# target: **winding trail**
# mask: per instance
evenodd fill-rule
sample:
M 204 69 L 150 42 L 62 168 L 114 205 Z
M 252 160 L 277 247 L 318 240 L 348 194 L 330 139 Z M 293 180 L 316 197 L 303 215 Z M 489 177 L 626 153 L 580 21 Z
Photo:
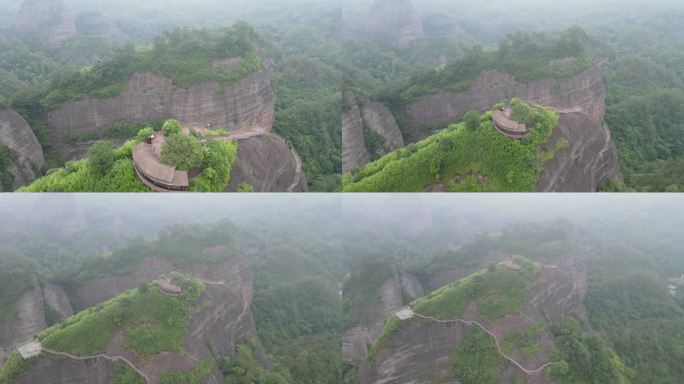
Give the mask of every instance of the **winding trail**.
M 539 373 L 556 362 L 549 362 L 536 369 L 527 369 L 511 357 L 504 353 L 499 343 L 495 334 L 490 331 L 480 323 L 476 321 L 460 319 L 448 320 L 442 320 L 429 316 L 414 313 L 414 316 L 418 318 L 435 322 L 441 324 L 446 324 L 459 323 L 465 325 L 475 325 L 492 337 L 499 353 L 501 355 L 507 360 L 513 364 L 523 372 L 529 375 Z
M 295 151 L 293 147 L 290 146 L 290 151 L 295 160 L 296 163 L 295 172 L 294 178 L 292 184 L 288 187 L 287 192 L 293 192 L 296 187 L 300 184 L 302 176 L 302 165 L 301 160 L 299 156 Z
M 126 358 L 122 356 L 109 356 L 104 354 L 100 354 L 84 356 L 79 356 L 73 355 L 69 353 L 56 351 L 43 347 L 41 352 L 53 355 L 65 357 L 78 361 L 82 361 L 101 358 L 114 362 L 118 362 L 122 361 L 131 367 L 135 371 L 144 379 L 146 384 L 151 384 L 149 377 L 138 368 L 130 361 Z

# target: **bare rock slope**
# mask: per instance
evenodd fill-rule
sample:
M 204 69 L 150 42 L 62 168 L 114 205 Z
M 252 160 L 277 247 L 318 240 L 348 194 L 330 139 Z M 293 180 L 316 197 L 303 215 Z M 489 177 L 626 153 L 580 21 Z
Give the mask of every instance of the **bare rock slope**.
M 234 84 L 222 85 L 217 82 L 205 82 L 186 89 L 176 87 L 171 79 L 149 73 L 136 73 L 129 80 L 125 89 L 119 96 L 108 99 L 97 99 L 89 98 L 69 103 L 61 108 L 48 113 L 48 134 L 58 154 L 69 157 L 70 145 L 64 145 L 64 139 L 69 135 L 80 136 L 89 132 L 96 132 L 116 122 L 145 122 L 153 120 L 176 119 L 184 125 L 203 127 L 224 128 L 232 131 L 255 127 L 271 130 L 274 119 L 274 95 L 267 70 L 263 69 L 252 73 Z
M 165 352 L 143 360 L 123 344 L 123 332 L 116 332 L 106 349 L 105 357 L 89 358 L 81 362 L 73 359 L 50 356 L 42 360 L 13 382 L 14 384 L 43 383 L 51 382 L 76 384 L 97 383 L 107 384 L 111 382 L 113 371 L 112 358 L 123 357 L 132 364 L 152 383 L 156 383 L 163 372 L 188 373 L 202 360 L 216 355 L 233 356 L 237 344 L 256 337 L 256 327 L 251 309 L 253 294 L 253 273 L 249 259 L 243 256 L 237 256 L 220 264 L 196 263 L 181 267 L 160 259 L 145 258 L 127 275 L 93 279 L 82 285 L 76 293 L 81 305 L 93 305 L 112 298 L 139 285 L 139 281 L 150 281 L 174 268 L 201 281 L 206 287 L 197 300 L 198 310 L 193 313 L 189 329 L 183 340 L 181 353 Z M 221 372 L 214 370 L 202 382 L 208 384 L 223 384 Z
M 473 87 L 466 92 L 456 93 L 444 93 L 425 96 L 407 105 L 403 111 L 411 128 L 411 141 L 418 141 L 430 133 L 419 128 L 425 126 L 436 126 L 453 122 L 461 118 L 470 109 L 482 111 L 490 110 L 496 103 L 508 101 L 514 98 L 519 98 L 527 102 L 563 110 L 576 108 L 599 119 L 605 114 L 605 88 L 599 67 L 592 68 L 566 80 L 543 79 L 528 83 L 520 83 L 511 75 L 497 71 L 483 71 Z
M 358 325 L 345 331 L 342 337 L 342 359 L 346 362 L 361 361 L 366 353 L 367 346 L 380 336 L 386 319 L 405 305 L 403 292 L 413 298 L 421 297 L 424 293 L 419 282 L 409 274 L 394 267 L 392 277 L 383 283 L 379 290 L 377 302 L 358 306 L 358 302 L 354 307 L 354 314 L 360 320 Z
M 543 172 L 538 182 L 536 190 L 540 192 L 592 192 L 597 191 L 613 179 L 621 179 L 617 150 L 609 131 L 606 126 L 593 116 L 582 113 L 562 113 L 559 124 L 555 129 L 548 146 L 553 147 L 557 141 L 562 138 L 568 141 L 568 148 L 558 152 L 553 159 L 544 165 Z
M 237 160 L 233 167 L 229 185 L 225 191 L 234 193 L 242 182 L 250 185 L 258 192 L 305 192 L 307 188 L 307 183 L 303 174 L 301 161 L 297 155 L 279 135 L 271 134 L 264 136 L 251 138 L 239 141 Z
M 73 310 L 66 294 L 61 288 L 53 284 L 46 282 L 42 282 L 37 278 L 33 276 L 31 289 L 23 294 L 18 300 L 15 305 L 15 314 L 14 319 L 6 323 L 0 324 L 0 350 L 8 351 L 22 343 L 30 340 L 40 331 L 46 327 L 47 323 L 47 319 L 46 310 L 51 310 L 58 314 L 62 319 L 73 315 Z
M 343 172 L 347 173 L 370 162 L 372 155 L 381 156 L 404 146 L 404 139 L 391 112 L 382 103 L 371 101 L 361 104 L 352 92 L 345 93 L 345 99 L 350 109 L 344 112 L 342 117 L 343 139 Z M 375 153 L 371 153 L 371 149 L 367 148 L 364 138 L 365 129 L 372 131 L 381 138 L 381 144 Z
M 34 180 L 39 176 L 35 173 L 45 167 L 45 160 L 42 148 L 33 132 L 27 123 L 19 114 L 12 110 L 4 109 L 0 109 L 0 145 L 7 147 L 16 156 L 8 170 L 13 175 L 14 179 L 12 190 L 17 189 L 26 184 Z M 0 183 L 0 192 L 3 191 L 3 187 Z
M 446 380 L 454 370 L 452 356 L 455 347 L 464 340 L 468 333 L 482 327 L 499 342 L 511 331 L 530 327 L 536 322 L 544 322 L 546 318 L 557 323 L 570 315 L 583 311 L 583 301 L 586 290 L 587 271 L 581 255 L 574 250 L 559 258 L 555 265 L 542 264 L 534 285 L 529 291 L 521 313 L 507 316 L 499 320 L 489 320 L 479 315 L 476 310 L 476 303 L 472 301 L 459 320 L 438 321 L 414 316 L 408 324 L 394 334 L 380 349 L 371 361 L 366 361 L 359 367 L 358 380 L 360 384 L 397 384 L 404 383 L 425 384 Z M 515 349 L 507 354 L 517 365 L 508 361 L 497 368 L 501 375 L 500 384 L 510 384 L 517 378 L 533 384 L 551 384 L 544 369 L 552 359 L 554 343 L 552 335 L 546 330 L 536 336 L 539 349 L 534 355 L 523 355 Z

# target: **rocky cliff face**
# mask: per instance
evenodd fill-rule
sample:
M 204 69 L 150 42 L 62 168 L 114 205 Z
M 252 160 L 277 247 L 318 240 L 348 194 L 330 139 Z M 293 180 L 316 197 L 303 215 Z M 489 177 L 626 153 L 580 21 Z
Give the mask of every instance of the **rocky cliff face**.
M 417 141 L 429 134 L 420 128 L 424 126 L 436 126 L 453 122 L 459 119 L 469 110 L 473 109 L 481 111 L 490 110 L 496 103 L 509 101 L 513 98 L 519 98 L 527 102 L 551 107 L 561 110 L 576 108 L 585 113 L 600 119 L 605 114 L 605 89 L 600 69 L 596 67 L 592 68 L 572 78 L 564 80 L 544 79 L 525 84 L 515 80 L 514 76 L 496 71 L 483 71 L 473 87 L 468 91 L 460 93 L 445 93 L 426 96 L 407 105 L 403 111 L 411 128 L 411 141 Z
M 558 152 L 553 159 L 544 165 L 544 169 L 536 187 L 537 192 L 593 192 L 597 191 L 613 179 L 621 179 L 617 149 L 606 126 L 593 116 L 582 113 L 562 113 L 559 124 L 555 129 L 547 147 L 553 147 L 557 141 L 563 138 L 568 141 L 568 148 Z
M 254 137 L 239 141 L 237 160 L 232 169 L 230 183 L 226 190 L 228 192 L 235 192 L 241 183 L 250 184 L 256 192 L 305 192 L 307 188 L 307 183 L 301 168 L 301 161 L 297 155 L 280 136 L 270 132 L 268 136 Z
M 63 42 L 77 36 L 76 24 L 74 16 L 63 0 L 26 0 L 22 4 L 16 19 L 16 29 L 19 34 L 38 39 L 54 47 L 59 46 Z
M 94 279 L 82 285 L 76 292 L 80 305 L 95 305 L 136 287 L 140 281 L 150 281 L 173 269 L 178 270 L 199 280 L 205 285 L 205 290 L 196 301 L 200 309 L 194 313 L 188 332 L 183 341 L 183 353 L 165 352 L 143 361 L 123 344 L 123 332 L 116 332 L 106 349 L 106 356 L 123 356 L 148 377 L 151 383 L 156 383 L 163 372 L 190 372 L 201 359 L 210 358 L 214 352 L 221 356 L 233 356 L 236 344 L 256 337 L 256 328 L 251 309 L 253 294 L 253 273 L 249 258 L 238 256 L 221 264 L 196 263 L 182 268 L 162 259 L 148 258 L 140 262 L 133 271 L 125 276 L 100 278 Z M 73 384 L 110 383 L 113 371 L 112 362 L 102 358 L 92 359 L 81 362 L 66 359 L 47 357 L 32 367 L 13 383 L 65 383 Z M 215 370 L 202 383 L 213 384 L 223 384 L 221 372 Z
M 378 292 L 379 299 L 374 303 L 366 305 L 355 305 L 354 312 L 359 321 L 358 325 L 344 332 L 342 339 L 342 359 L 346 362 L 360 361 L 365 356 L 367 347 L 370 344 L 380 336 L 386 319 L 405 305 L 403 292 L 411 298 L 421 297 L 423 293 L 422 288 L 414 277 L 405 272 L 393 267 L 393 276 L 382 284 Z
M 26 184 L 34 180 L 40 175 L 35 173 L 45 167 L 45 160 L 42 148 L 33 132 L 24 119 L 17 113 L 11 110 L 4 109 L 0 109 L 0 145 L 4 146 L 11 150 L 16 157 L 8 170 L 14 177 L 13 190 L 17 189 Z M 4 188 L 0 183 L 0 193 Z
M 114 364 L 110 361 L 103 359 L 95 359 L 83 361 L 77 361 L 65 359 L 61 359 L 45 358 L 38 362 L 26 373 L 14 381 L 15 384 L 32 384 L 39 383 L 62 384 L 89 383 L 87 384 L 110 384 L 114 369 Z
M 377 353 L 373 360 L 365 362 L 359 367 L 358 378 L 360 384 L 369 384 L 430 383 L 447 379 L 453 370 L 452 354 L 455 347 L 464 340 L 468 332 L 472 332 L 476 326 L 456 322 L 442 323 L 415 317 L 409 320 L 409 324 L 395 334 L 391 338 Z M 476 303 L 471 303 L 462 316 L 463 320 L 479 322 L 500 342 L 509 331 L 530 327 L 537 321 L 543 321 L 547 318 L 555 322 L 562 321 L 565 317 L 583 311 L 582 304 L 586 290 L 587 272 L 581 256 L 574 251 L 561 257 L 555 265 L 541 265 L 538 281 L 528 293 L 522 313 L 508 316 L 496 321 L 489 321 L 476 313 Z M 548 332 L 542 332 L 536 336 L 540 348 L 533 356 L 524 356 L 515 349 L 509 355 L 529 373 L 510 363 L 506 363 L 498 368 L 501 377 L 500 384 L 511 384 L 515 378 L 523 378 L 525 383 L 542 384 L 551 383 L 543 369 L 537 370 L 551 360 L 554 345 L 552 335 Z
M 149 73 L 137 73 L 132 76 L 123 92 L 117 97 L 109 99 L 87 99 L 69 103 L 61 108 L 48 113 L 48 133 L 58 155 L 68 158 L 77 157 L 82 154 L 64 143 L 66 135 L 81 135 L 90 132 L 95 132 L 115 122 L 143 122 L 173 118 L 188 126 L 223 128 L 234 130 L 255 127 L 271 130 L 274 119 L 274 96 L 268 72 L 263 69 L 247 76 L 238 82 L 224 86 L 216 82 L 207 82 L 185 89 L 174 86 L 171 79 Z
M 372 156 L 379 157 L 404 146 L 404 139 L 391 112 L 381 103 L 371 101 L 366 103 L 360 103 L 352 92 L 345 93 L 345 99 L 350 109 L 344 112 L 342 117 L 343 139 L 343 172 L 347 173 L 370 162 Z M 364 135 L 364 129 L 372 131 L 381 138 L 381 145 L 372 153 L 366 146 Z
M 413 6 L 411 0 L 376 0 L 372 5 L 368 19 L 366 29 L 369 33 L 380 37 L 400 47 L 406 47 L 413 41 L 424 36 L 423 20 Z
M 8 323 L 0 324 L 0 350 L 8 351 L 20 344 L 32 339 L 37 333 L 46 327 L 47 323 L 46 311 L 48 308 L 58 314 L 62 319 L 73 315 L 73 311 L 66 293 L 59 287 L 53 284 L 46 282 L 40 282 L 35 276 L 32 280 L 32 288 L 21 296 L 15 305 L 15 310 L 16 314 L 14 319 Z

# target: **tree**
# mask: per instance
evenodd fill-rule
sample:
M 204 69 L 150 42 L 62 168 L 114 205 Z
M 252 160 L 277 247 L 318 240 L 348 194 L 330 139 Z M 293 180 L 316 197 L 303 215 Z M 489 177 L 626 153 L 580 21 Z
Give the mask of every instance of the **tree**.
M 162 146 L 161 155 L 161 159 L 164 163 L 175 166 L 182 170 L 188 170 L 188 169 L 200 166 L 202 159 L 202 150 L 200 144 L 195 138 L 182 134 L 177 134 L 175 135 L 167 136 Z
M 171 136 L 180 134 L 182 131 L 182 127 L 178 121 L 173 119 L 170 119 L 165 121 L 162 127 L 162 132 L 163 132 L 165 136 Z
M 480 113 L 474 110 L 469 110 L 464 116 L 464 123 L 467 130 L 472 132 L 473 131 L 477 130 L 480 124 Z
M 105 141 L 99 141 L 91 147 L 88 153 L 88 163 L 92 171 L 96 174 L 101 176 L 106 174 L 111 168 L 115 160 L 115 153 L 111 142 Z
M 237 192 L 244 192 L 242 193 L 250 192 L 254 192 L 254 188 L 251 184 L 243 182 L 239 184 L 237 188 Z
M 148 127 L 139 131 L 137 135 L 137 139 L 138 141 L 142 141 L 152 136 L 155 132 L 153 128 L 149 127 Z
M 146 294 L 148 291 L 149 293 L 149 285 L 145 282 L 140 282 L 139 286 L 138 287 L 138 292 L 141 294 Z

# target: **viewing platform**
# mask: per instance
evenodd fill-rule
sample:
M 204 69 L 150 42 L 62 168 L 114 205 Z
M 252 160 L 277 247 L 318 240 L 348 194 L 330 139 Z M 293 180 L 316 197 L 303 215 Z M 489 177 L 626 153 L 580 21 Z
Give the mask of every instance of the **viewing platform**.
M 143 142 L 138 144 L 134 147 L 132 155 L 134 167 L 139 178 L 144 184 L 153 190 L 159 192 L 188 191 L 189 187 L 189 177 L 188 172 L 176 170 L 176 167 L 167 165 L 161 162 L 161 148 L 165 139 L 163 133 L 157 133 Z
M 511 118 L 511 107 L 506 107 L 502 109 L 494 111 L 492 118 L 493 125 L 500 133 L 512 139 L 520 140 L 524 138 L 524 136 L 527 132 L 527 126 L 512 119 Z
M 173 283 L 170 278 L 166 276 L 163 276 L 155 282 L 161 291 L 169 295 L 176 296 L 182 294 L 183 291 L 181 287 Z
M 29 359 L 37 356 L 42 353 L 42 345 L 36 340 L 31 340 L 17 347 L 17 351 L 19 352 L 23 359 Z

